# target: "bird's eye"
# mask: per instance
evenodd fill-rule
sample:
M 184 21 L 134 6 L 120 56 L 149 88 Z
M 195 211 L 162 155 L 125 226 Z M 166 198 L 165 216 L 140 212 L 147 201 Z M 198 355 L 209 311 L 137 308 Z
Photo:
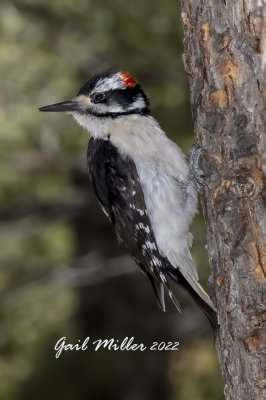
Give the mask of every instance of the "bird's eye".
M 105 98 L 105 94 L 103 93 L 95 93 L 93 94 L 92 94 L 91 98 L 94 103 L 98 103 L 103 101 Z

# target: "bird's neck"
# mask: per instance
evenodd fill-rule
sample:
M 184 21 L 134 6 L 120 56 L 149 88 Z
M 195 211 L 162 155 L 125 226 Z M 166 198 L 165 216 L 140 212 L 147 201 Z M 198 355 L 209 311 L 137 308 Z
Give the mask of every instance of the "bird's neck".
M 184 156 L 179 147 L 168 138 L 160 127 L 157 121 L 151 116 L 142 116 L 134 115 L 123 116 L 116 118 L 99 118 L 95 117 L 85 118 L 82 116 L 76 118 L 79 124 L 83 126 L 94 138 L 108 140 L 116 147 L 122 156 L 133 158 L 136 164 L 142 162 L 160 165 L 163 170 L 170 165 L 172 170 L 179 169 L 184 170 L 185 176 L 188 172 L 188 167 Z
M 135 147 L 145 143 L 146 146 L 150 147 L 153 139 L 157 136 L 165 136 L 164 132 L 162 131 L 157 122 L 151 115 L 147 116 L 136 114 L 121 116 L 114 118 L 109 118 L 92 116 L 87 116 L 76 114 L 74 117 L 81 126 L 85 128 L 92 137 L 105 140 L 110 140 L 121 150 L 129 147 L 132 151 Z

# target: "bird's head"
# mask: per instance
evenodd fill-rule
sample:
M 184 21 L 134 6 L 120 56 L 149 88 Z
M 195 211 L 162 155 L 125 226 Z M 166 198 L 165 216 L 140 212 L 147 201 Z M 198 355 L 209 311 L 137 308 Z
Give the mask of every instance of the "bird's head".
M 96 123 L 115 119 L 121 117 L 131 115 L 150 115 L 149 103 L 147 98 L 141 87 L 133 77 L 127 72 L 108 71 L 93 77 L 85 83 L 79 91 L 77 96 L 70 100 L 42 107 L 38 110 L 48 112 L 65 112 L 72 115 L 80 124 L 91 130 Z

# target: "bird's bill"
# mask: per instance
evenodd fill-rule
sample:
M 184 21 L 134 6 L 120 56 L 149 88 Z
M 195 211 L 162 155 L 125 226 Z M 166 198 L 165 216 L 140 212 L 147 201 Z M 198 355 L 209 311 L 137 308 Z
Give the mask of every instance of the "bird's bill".
M 74 100 L 69 100 L 71 101 L 67 101 L 53 104 L 42 107 L 39 108 L 39 111 L 46 112 L 68 112 L 81 111 L 81 105 L 78 101 Z

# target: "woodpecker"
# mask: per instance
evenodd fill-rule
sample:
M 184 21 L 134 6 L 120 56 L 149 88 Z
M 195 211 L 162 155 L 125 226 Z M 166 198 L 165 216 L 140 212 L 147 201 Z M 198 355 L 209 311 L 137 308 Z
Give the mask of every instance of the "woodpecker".
M 197 207 L 197 190 L 195 182 L 191 177 L 190 169 L 185 156 L 179 147 L 167 137 L 151 113 L 148 99 L 138 82 L 128 72 L 109 70 L 88 80 L 73 99 L 43 107 L 38 110 L 48 112 L 65 112 L 72 115 L 76 121 L 90 133 L 91 137 L 88 147 L 87 156 L 88 170 L 95 193 L 104 212 L 113 224 L 118 238 L 126 247 L 134 260 L 149 279 L 160 308 L 166 311 L 164 295 L 166 290 L 179 312 L 181 308 L 170 286 L 173 282 L 182 286 L 194 299 L 206 315 L 214 328 L 216 324 L 216 310 L 210 298 L 200 284 L 196 267 L 189 252 L 193 237 L 189 229 Z

